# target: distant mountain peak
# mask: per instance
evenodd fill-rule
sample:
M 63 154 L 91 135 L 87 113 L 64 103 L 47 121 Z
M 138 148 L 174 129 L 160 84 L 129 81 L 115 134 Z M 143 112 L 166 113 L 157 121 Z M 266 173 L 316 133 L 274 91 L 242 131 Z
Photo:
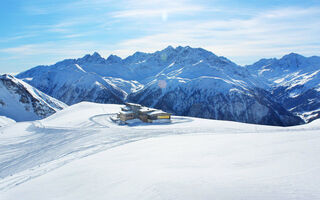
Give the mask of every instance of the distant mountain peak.
M 302 56 L 300 54 L 293 52 L 292 52 L 287 55 L 289 56 Z
M 20 84 L 21 85 L 14 76 L 13 76 L 9 74 L 2 74 L 4 75 L 0 75 L 0 80 L 3 81 L 9 81 L 16 84 Z
M 189 46 L 179 46 L 175 48 L 178 50 L 183 50 L 190 49 L 194 49 Z
M 119 56 L 111 54 L 106 60 L 108 63 L 121 63 L 122 62 L 122 58 L 119 57 Z
M 280 60 L 287 59 L 301 59 L 305 58 L 305 57 L 299 54 L 293 52 L 291 53 L 286 55 L 281 58 Z
M 170 45 L 168 46 L 163 50 L 170 50 L 170 51 L 175 49 Z
M 13 79 L 13 76 L 9 74 L 2 74 L 4 75 L 0 75 L 0 79 Z
M 105 61 L 105 59 L 101 57 L 101 55 L 99 53 L 95 52 L 92 55 L 88 54 L 87 54 L 83 57 L 79 59 L 77 59 L 78 62 L 83 63 L 104 63 Z
M 92 57 L 96 57 L 101 58 L 101 56 L 98 52 L 94 52 L 92 55 Z
M 260 69 L 258 68 L 269 66 L 269 68 L 286 70 L 290 70 L 288 69 L 294 70 L 306 67 L 307 65 L 308 67 L 310 63 L 310 59 L 299 54 L 295 53 L 291 53 L 286 55 L 285 55 L 279 59 L 275 58 L 271 58 L 267 59 L 265 58 L 261 59 L 253 64 L 251 65 L 249 65 L 246 67 Z
M 138 51 L 136 52 L 132 55 L 129 56 L 124 59 L 124 62 L 129 63 L 137 63 L 142 61 L 146 59 L 150 54 L 148 53 Z
M 147 55 L 149 54 L 144 52 L 139 51 L 135 52 L 132 56 L 142 56 Z

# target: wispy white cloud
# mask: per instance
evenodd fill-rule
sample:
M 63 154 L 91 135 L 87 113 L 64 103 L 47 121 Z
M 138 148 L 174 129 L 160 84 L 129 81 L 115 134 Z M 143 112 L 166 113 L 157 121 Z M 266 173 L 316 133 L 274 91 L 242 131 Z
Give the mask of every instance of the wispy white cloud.
M 23 7 L 23 11 L 27 13 L 29 15 L 45 15 L 50 13 L 52 11 L 46 7 L 34 6 L 26 5 L 28 6 Z
M 38 4 L 34 5 L 36 4 L 29 5 L 27 1 L 26 2 L 27 6 L 26 4 L 22 9 L 26 14 L 31 15 L 41 15 L 54 14 L 62 12 L 70 12 L 81 9 L 100 9 L 108 7 L 113 4 L 117 2 L 116 0 L 73 0 L 71 1 L 66 1 L 61 3 L 53 1 L 53 4 L 52 2 L 44 1 L 40 1 Z
M 22 40 L 28 38 L 36 37 L 38 35 L 35 33 L 22 33 L 22 34 L 10 36 L 11 37 L 5 37 L 0 39 L 0 43 L 6 43 L 15 41 L 20 40 Z
M 150 19 L 150 17 L 161 17 L 165 22 L 169 15 L 177 15 L 181 14 L 188 15 L 194 14 L 194 12 L 199 12 L 205 9 L 203 6 L 190 4 L 179 3 L 174 1 L 169 2 L 158 5 L 154 3 L 149 6 L 144 5 L 142 6 L 135 6 L 135 8 L 131 8 L 118 11 L 114 12 L 111 13 L 111 17 L 116 18 L 123 18 L 132 19 L 139 18 Z
M 97 51 L 103 55 L 116 54 L 125 57 L 137 51 L 152 52 L 169 46 L 188 45 L 195 47 L 202 47 L 212 51 L 217 54 L 228 57 L 241 64 L 248 64 L 262 57 L 272 57 L 279 56 L 293 51 L 307 55 L 315 54 L 320 51 L 320 20 L 320 7 L 288 7 L 265 10 L 267 9 L 246 10 L 238 8 L 223 8 L 212 5 L 208 6 L 189 0 L 156 0 L 152 1 L 146 0 L 129 0 L 125 1 L 103 0 L 79 0 L 60 5 L 49 5 L 38 9 L 44 14 L 51 12 L 58 13 L 71 13 L 75 10 L 79 13 L 57 20 L 53 20 L 45 24 L 28 26 L 26 34 L 47 35 L 51 34 L 57 37 L 42 41 L 38 41 L 7 47 L 2 46 L 0 51 L 8 57 L 13 55 L 21 60 L 29 60 L 31 64 L 48 64 L 66 58 L 79 57 L 85 54 Z M 13 40 L 23 38 L 25 34 L 20 34 L 11 38 Z M 44 60 L 47 55 L 51 59 Z
M 63 58 L 69 58 L 83 56 L 83 55 L 94 51 L 98 48 L 99 49 L 100 44 L 93 42 L 84 42 L 80 41 L 74 42 L 63 41 L 58 43 L 54 42 L 49 42 L 37 44 L 33 44 L 21 45 L 16 47 L 4 48 L 0 49 L 0 52 L 13 55 L 18 55 L 21 59 L 21 57 L 36 56 L 40 56 L 38 57 L 45 55 L 52 57 L 52 56 L 60 59 Z
M 74 27 L 79 26 L 84 24 L 89 23 L 88 21 L 83 18 L 73 18 L 69 19 L 65 19 L 65 20 L 54 23 L 37 25 L 32 25 L 27 27 L 28 30 L 35 32 L 35 31 L 42 32 L 50 32 L 63 33 L 72 32 Z
M 320 38 L 320 22 L 316 20 L 320 15 L 320 8 L 294 8 L 288 8 L 265 11 L 258 14 L 254 14 L 250 17 L 246 19 L 237 19 L 219 20 L 215 19 L 174 22 L 167 25 L 158 33 L 152 34 L 142 37 L 126 40 L 118 44 L 118 47 L 127 51 L 140 50 L 153 51 L 164 47 L 168 45 L 189 45 L 197 47 L 203 47 L 213 51 L 218 54 L 233 58 L 242 64 L 249 64 L 242 61 L 248 62 L 248 58 L 256 59 L 262 55 L 267 56 L 279 56 L 293 51 L 304 54 L 313 54 L 320 49 L 320 45 L 316 43 Z M 122 52 L 119 48 L 117 52 Z

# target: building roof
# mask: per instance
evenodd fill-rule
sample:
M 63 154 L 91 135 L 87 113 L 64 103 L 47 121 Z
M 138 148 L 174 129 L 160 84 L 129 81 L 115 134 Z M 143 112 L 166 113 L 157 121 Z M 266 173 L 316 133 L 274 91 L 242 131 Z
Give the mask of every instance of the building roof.
M 130 107 L 124 106 L 126 107 L 122 107 L 121 110 L 124 111 L 130 111 L 132 109 Z
M 153 111 L 147 114 L 148 115 L 159 115 L 163 114 L 172 115 L 169 113 L 165 112 L 161 110 L 157 110 Z
M 135 112 L 131 111 L 121 111 L 118 113 L 123 114 L 133 114 Z
M 130 106 L 141 107 L 141 105 L 140 104 L 130 103 L 125 103 L 125 105 Z
M 145 107 L 142 107 L 139 111 L 144 113 L 148 113 L 151 112 L 158 110 L 157 109 Z

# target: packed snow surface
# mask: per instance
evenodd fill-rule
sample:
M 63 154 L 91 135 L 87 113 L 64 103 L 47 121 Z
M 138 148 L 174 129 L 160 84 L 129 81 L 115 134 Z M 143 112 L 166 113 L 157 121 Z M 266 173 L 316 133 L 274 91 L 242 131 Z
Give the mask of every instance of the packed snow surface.
M 172 123 L 162 124 L 146 124 L 140 123 L 129 126 L 120 126 L 112 123 L 109 117 L 120 110 L 121 105 L 106 105 L 84 102 L 67 108 L 43 120 L 13 124 L 0 129 L 0 200 L 22 199 L 26 200 L 49 199 L 67 200 L 74 199 L 126 199 L 173 199 L 177 200 L 200 199 L 277 199 L 281 200 L 292 199 L 320 199 L 320 146 L 320 121 L 316 120 L 309 124 L 289 128 L 264 126 L 232 122 L 173 116 Z
M 0 116 L 0 127 L 6 126 L 11 124 L 15 123 L 15 121 L 11 119 L 4 116 Z

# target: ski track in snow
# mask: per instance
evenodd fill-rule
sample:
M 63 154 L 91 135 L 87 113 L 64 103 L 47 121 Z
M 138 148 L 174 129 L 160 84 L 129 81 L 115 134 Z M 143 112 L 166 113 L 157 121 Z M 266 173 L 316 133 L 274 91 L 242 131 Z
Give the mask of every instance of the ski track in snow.
M 164 130 L 154 131 L 150 126 L 154 126 L 153 124 L 139 127 L 125 126 L 120 126 L 114 123 L 108 118 L 115 113 L 103 114 L 95 115 L 89 118 L 91 123 L 83 123 L 81 127 L 76 128 L 72 127 L 58 127 L 44 125 L 41 120 L 30 122 L 27 130 L 33 134 L 19 138 L 15 138 L 16 143 L 6 145 L 6 140 L 0 141 L 0 152 L 2 152 L 0 159 L 0 190 L 6 190 L 23 183 L 33 178 L 40 176 L 64 165 L 72 161 L 110 148 L 148 138 L 171 134 L 182 134 L 194 132 L 194 130 L 186 130 L 180 129 L 168 131 Z M 188 122 L 193 120 L 181 117 L 176 117 L 174 124 Z M 196 132 L 201 132 L 206 131 L 199 128 Z M 9 153 L 12 156 L 4 156 Z

